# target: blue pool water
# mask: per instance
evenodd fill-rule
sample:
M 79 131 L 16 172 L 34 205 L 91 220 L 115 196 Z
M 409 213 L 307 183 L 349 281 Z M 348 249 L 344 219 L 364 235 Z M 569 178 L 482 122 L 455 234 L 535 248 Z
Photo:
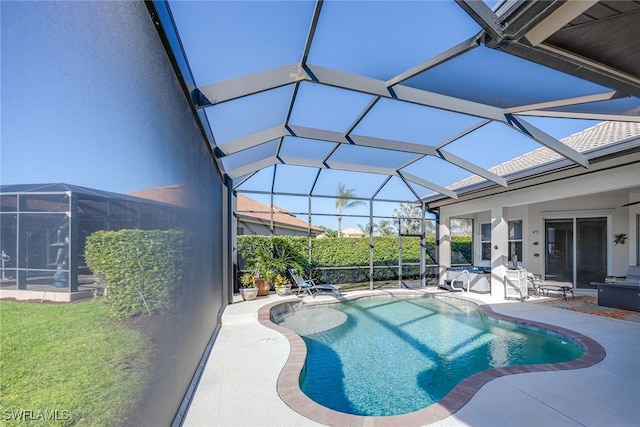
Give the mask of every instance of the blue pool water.
M 300 379 L 301 390 L 315 401 L 337 411 L 358 415 L 379 416 L 397 415 L 416 411 L 439 401 L 463 380 L 473 374 L 487 369 L 515 365 L 564 362 L 578 358 L 585 352 L 580 345 L 558 335 L 487 318 L 474 304 L 449 298 L 384 296 L 364 298 L 340 304 L 305 308 L 278 317 L 273 321 L 302 335 L 308 350 L 306 365 Z

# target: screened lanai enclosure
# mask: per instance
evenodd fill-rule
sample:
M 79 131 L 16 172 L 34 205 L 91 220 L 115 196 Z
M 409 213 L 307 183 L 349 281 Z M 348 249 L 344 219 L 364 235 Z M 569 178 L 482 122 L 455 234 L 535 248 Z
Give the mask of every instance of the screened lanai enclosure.
M 468 258 L 456 258 L 451 242 L 455 219 L 472 227 L 474 260 L 486 251 L 492 271 L 506 267 L 508 248 L 525 251 L 530 225 L 500 216 L 499 227 L 486 230 L 463 215 L 443 217 L 444 203 L 477 200 L 485 190 L 505 192 L 542 172 L 521 161 L 515 169 L 493 169 L 540 148 L 549 151 L 547 169 L 590 171 L 592 158 L 566 143 L 566 137 L 605 122 L 640 123 L 640 1 L 473 1 L 171 1 L 3 2 L 0 9 L 2 49 L 2 143 L 1 147 L 3 283 L 21 292 L 39 288 L 38 303 L 20 307 L 47 310 L 42 293 L 72 293 L 81 287 L 81 237 L 96 229 L 176 227 L 193 238 L 184 255 L 191 264 L 173 285 L 180 288 L 166 313 L 144 313 L 126 321 L 104 320 L 104 324 L 138 332 L 148 351 L 131 359 L 144 362 L 100 366 L 101 372 L 125 368 L 145 374 L 134 395 L 109 406 L 109 414 L 90 410 L 70 412 L 77 422 L 95 425 L 180 425 L 219 329 L 221 312 L 234 301 L 237 260 L 235 196 L 242 193 L 264 204 L 276 206 L 327 232 L 364 232 L 365 259 L 380 250 L 386 221 L 398 255 L 394 267 L 418 268 L 417 286 L 427 285 L 451 265 L 472 263 Z M 187 190 L 180 208 L 128 198 L 161 188 Z M 21 190 L 40 183 L 68 183 L 72 190 L 45 194 Z M 72 409 L 76 407 L 40 408 L 27 392 L 7 409 Z M 618 144 L 605 147 L 600 166 L 614 167 Z M 401 259 L 410 239 L 419 240 L 420 254 L 413 260 Z M 57 377 L 42 375 L 36 380 L 57 390 L 64 385 Z M 91 404 L 98 392 L 73 392 Z M 367 281 L 375 264 L 361 264 Z M 105 384 L 102 389 L 119 395 L 115 384 Z M 615 233 L 631 233 L 625 223 Z
M 93 292 L 97 289 L 94 279 L 84 260 L 84 250 L 87 237 L 97 230 L 144 229 L 171 229 L 180 227 L 181 216 L 180 207 L 129 196 L 64 184 L 33 185 L 0 185 L 0 214 L 2 258 L 2 280 L 0 285 L 3 289 L 74 293 L 81 291 Z
M 454 249 L 446 259 L 439 260 L 437 251 L 426 251 L 425 237 L 439 241 L 436 211 L 429 204 L 490 186 L 508 189 L 512 173 L 526 174 L 527 164 L 497 174 L 492 168 L 544 147 L 579 168 L 589 168 L 587 157 L 560 140 L 604 120 L 638 121 L 638 63 L 623 55 L 608 54 L 604 51 L 636 48 L 638 43 L 625 37 L 603 36 L 603 27 L 614 24 L 636 34 L 632 21 L 640 9 L 638 2 L 517 2 L 447 1 L 425 2 L 317 2 L 290 3 L 208 2 L 195 9 L 189 3 L 171 2 L 156 9 L 216 161 L 231 180 L 233 190 L 342 234 L 340 227 L 361 231 L 370 238 L 370 265 L 363 266 L 373 286 L 376 250 L 373 236 L 387 233 L 383 227 L 389 222 L 398 241 L 398 276 L 402 276 L 402 235 L 408 235 L 399 222 L 419 224 L 409 234 L 422 239 L 419 260 L 421 286 L 438 280 L 438 265 L 472 264 L 474 258 Z M 508 259 L 523 255 L 509 244 Z M 349 197 L 340 196 L 340 189 L 349 189 Z M 337 208 L 341 201 L 350 209 Z
M 456 198 L 460 189 L 450 187 L 472 174 L 492 184 L 507 187 L 507 179 L 486 169 L 543 146 L 587 168 L 586 158 L 558 140 L 604 119 L 637 121 L 638 101 L 637 77 L 638 65 L 632 55 L 602 58 L 597 42 L 619 50 L 638 46 L 627 36 L 609 40 L 596 30 L 615 21 L 636 33 L 629 23 L 638 11 L 638 2 L 500 2 L 492 12 L 484 1 L 430 2 L 298 2 L 291 3 L 207 2 L 196 9 L 188 2 L 170 2 L 157 10 L 170 41 L 180 42 L 182 48 L 174 53 L 216 158 L 233 181 L 234 190 L 318 197 L 334 196 L 338 182 L 353 182 L 366 173 L 366 179 L 359 183 L 358 196 L 378 200 L 428 200 L 440 197 Z M 581 66 L 577 54 L 569 54 L 573 44 L 580 46 Z M 306 206 L 304 198 L 297 205 Z

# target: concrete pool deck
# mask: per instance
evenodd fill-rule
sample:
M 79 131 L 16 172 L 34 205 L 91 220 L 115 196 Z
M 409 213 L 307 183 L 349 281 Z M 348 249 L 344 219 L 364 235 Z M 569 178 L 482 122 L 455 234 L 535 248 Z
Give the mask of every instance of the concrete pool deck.
M 604 360 L 590 367 L 571 370 L 522 373 L 496 378 L 483 385 L 464 406 L 446 418 L 422 425 L 447 426 L 528 426 L 532 425 L 593 426 L 640 426 L 640 323 L 613 319 L 556 308 L 538 303 L 535 297 L 528 302 L 498 300 L 485 295 L 470 294 L 473 299 L 489 304 L 496 313 L 573 330 L 598 342 L 607 351 Z M 290 343 L 284 335 L 261 324 L 257 314 L 261 307 L 283 301 L 299 301 L 299 297 L 270 295 L 251 301 L 240 301 L 227 307 L 222 317 L 222 325 L 184 420 L 184 426 L 299 426 L 346 425 L 342 419 L 321 424 L 294 411 L 278 395 L 278 378 L 290 354 Z M 381 420 L 370 417 L 352 425 L 382 425 Z M 323 295 L 315 298 L 305 297 L 304 301 L 334 300 L 333 296 Z M 348 295 L 366 294 L 370 291 L 354 291 Z

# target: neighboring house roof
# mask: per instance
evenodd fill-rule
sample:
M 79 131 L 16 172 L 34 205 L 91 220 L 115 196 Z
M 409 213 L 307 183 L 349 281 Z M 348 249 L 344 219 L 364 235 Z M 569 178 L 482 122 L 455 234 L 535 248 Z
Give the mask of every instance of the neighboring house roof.
M 584 153 L 631 138 L 640 136 L 640 123 L 630 122 L 619 122 L 605 121 L 560 140 L 565 145 L 579 152 Z M 564 159 L 564 157 L 548 148 L 544 147 L 522 155 L 516 158 L 489 169 L 493 173 L 504 177 L 549 163 Z M 453 190 L 459 189 L 487 181 L 487 179 L 475 175 L 446 187 Z
M 190 194 L 190 192 L 184 184 L 176 184 L 167 186 L 154 188 L 127 193 L 128 195 L 153 200 L 168 204 L 186 207 L 192 205 L 193 198 Z
M 181 206 L 187 206 L 191 205 L 190 192 L 183 184 L 177 184 L 168 186 L 149 189 L 129 193 L 129 195 L 150 199 L 170 204 Z M 261 203 L 241 194 L 237 194 L 237 212 L 240 221 L 261 223 L 268 226 L 271 220 L 270 205 Z M 277 227 L 294 229 L 306 232 L 309 227 L 308 223 L 299 219 L 289 212 L 274 205 L 274 222 Z M 312 225 L 311 230 L 312 234 L 318 234 L 323 231 L 319 228 Z
M 342 236 L 347 237 L 364 237 L 365 233 L 361 230 L 360 230 L 353 228 L 347 228 L 341 231 Z
M 163 200 L 155 199 L 151 197 L 142 196 L 138 196 L 138 193 L 122 194 L 70 184 L 62 183 L 42 183 L 40 184 L 18 184 L 0 185 L 0 193 L 5 194 L 23 194 L 28 195 L 66 193 L 73 193 L 78 196 L 82 205 L 78 207 L 81 210 L 85 208 L 91 199 L 99 199 L 139 203 L 143 203 L 147 205 L 164 205 Z M 28 204 L 27 209 L 45 212 L 53 212 L 60 211 L 61 207 L 60 203 L 54 199 L 48 199 L 44 198 L 39 200 L 35 197 L 30 197 Z M 17 199 L 8 197 L 2 199 L 2 207 L 10 207 L 15 208 Z M 96 209 L 95 204 L 92 209 Z
M 237 212 L 239 221 L 256 221 L 268 225 L 271 220 L 271 205 L 259 202 L 241 194 L 237 194 Z M 293 214 L 285 210 L 274 205 L 273 219 L 274 223 L 277 227 L 291 228 L 306 231 L 310 228 L 308 223 L 299 219 Z M 310 225 L 311 234 L 320 234 L 323 230 L 316 226 Z
M 91 196 L 102 197 L 112 199 L 130 200 L 132 198 L 119 193 L 117 193 L 101 190 L 75 185 L 63 183 L 41 183 L 37 184 L 18 184 L 0 185 L 0 192 L 5 193 L 64 193 L 71 192 Z

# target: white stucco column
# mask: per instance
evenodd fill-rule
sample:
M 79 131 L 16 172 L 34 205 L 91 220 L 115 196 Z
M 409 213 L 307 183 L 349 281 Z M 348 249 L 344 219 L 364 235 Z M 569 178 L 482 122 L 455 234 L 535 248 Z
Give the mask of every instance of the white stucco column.
M 503 298 L 505 297 L 504 277 L 506 273 L 508 258 L 508 233 L 507 208 L 499 206 L 491 208 L 491 295 L 496 297 Z
M 443 285 L 446 278 L 446 269 L 451 266 L 451 248 L 450 225 L 450 217 L 441 215 L 439 219 L 440 221 L 438 230 L 439 236 L 438 254 L 439 272 L 439 276 L 438 283 Z
M 630 194 L 629 203 L 634 203 L 638 202 L 637 204 L 633 204 L 628 207 L 629 211 L 628 220 L 628 228 L 629 232 L 628 235 L 629 265 L 632 266 L 638 265 L 638 257 L 637 250 L 638 246 L 637 237 L 639 233 L 637 229 L 639 225 L 637 217 L 640 215 L 640 192 L 634 192 Z

